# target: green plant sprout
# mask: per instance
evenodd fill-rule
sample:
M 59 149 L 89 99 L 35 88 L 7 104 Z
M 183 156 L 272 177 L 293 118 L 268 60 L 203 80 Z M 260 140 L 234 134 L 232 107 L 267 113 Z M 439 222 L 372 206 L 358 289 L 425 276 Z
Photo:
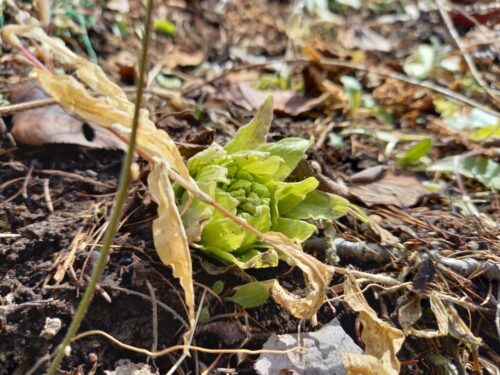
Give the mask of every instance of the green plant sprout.
M 321 219 L 334 220 L 346 214 L 350 203 L 343 198 L 317 190 L 319 183 L 313 176 L 301 181 L 291 182 L 285 181 L 304 157 L 312 141 L 294 137 L 268 143 L 266 141 L 272 118 L 272 98 L 269 98 L 263 105 L 254 119 L 238 131 L 234 139 L 223 147 L 215 143 L 205 150 L 192 157 L 188 162 L 189 173 L 196 182 L 200 189 L 225 208 L 262 232 L 272 231 L 281 233 L 300 244 L 311 236 L 317 229 L 315 225 L 306 220 L 312 219 Z M 190 242 L 202 252 L 227 264 L 234 264 L 243 269 L 252 268 L 275 267 L 278 263 L 278 255 L 276 251 L 258 239 L 257 235 L 250 232 L 199 199 L 190 200 L 187 192 L 178 188 L 177 193 L 179 204 L 183 213 L 182 218 Z

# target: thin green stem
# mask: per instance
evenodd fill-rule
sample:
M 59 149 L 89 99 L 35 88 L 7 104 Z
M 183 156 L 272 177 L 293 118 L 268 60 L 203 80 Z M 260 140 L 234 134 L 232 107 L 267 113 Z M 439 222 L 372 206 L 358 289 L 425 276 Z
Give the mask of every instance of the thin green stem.
M 101 277 L 104 270 L 113 240 L 117 230 L 128 188 L 130 175 L 130 169 L 133 159 L 136 142 L 140 111 L 143 91 L 145 71 L 151 26 L 151 22 L 153 5 L 153 0 L 148 0 L 147 5 L 145 27 L 142 43 L 142 52 L 139 69 L 138 86 L 131 132 L 129 140 L 128 147 L 122 166 L 120 176 L 120 180 L 116 199 L 112 210 L 108 227 L 104 237 L 100 254 L 84 294 L 74 317 L 62 342 L 58 348 L 55 356 L 47 372 L 48 375 L 54 375 L 58 369 L 60 364 L 71 341 L 78 330 L 83 319 L 93 298 L 97 284 Z

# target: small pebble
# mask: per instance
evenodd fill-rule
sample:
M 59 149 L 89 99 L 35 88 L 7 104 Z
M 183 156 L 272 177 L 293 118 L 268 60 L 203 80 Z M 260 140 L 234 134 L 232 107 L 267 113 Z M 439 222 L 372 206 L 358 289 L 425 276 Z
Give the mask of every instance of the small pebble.
M 480 248 L 480 246 L 478 242 L 474 241 L 471 241 L 467 243 L 468 248 L 472 250 L 479 250 Z
M 40 338 L 41 337 L 48 340 L 52 338 L 58 333 L 62 326 L 62 321 L 58 318 L 53 318 L 47 317 L 45 321 L 45 324 L 43 329 L 40 334 Z
M 90 354 L 89 352 L 88 358 L 90 362 L 90 363 L 94 363 L 97 362 L 98 358 L 98 357 L 95 353 L 91 352 Z

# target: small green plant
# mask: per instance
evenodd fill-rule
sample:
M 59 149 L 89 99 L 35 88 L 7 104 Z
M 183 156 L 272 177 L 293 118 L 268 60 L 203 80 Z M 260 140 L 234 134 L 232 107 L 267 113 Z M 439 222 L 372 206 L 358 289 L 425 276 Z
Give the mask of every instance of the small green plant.
M 268 99 L 263 105 L 254 119 L 238 131 L 234 139 L 223 147 L 214 143 L 207 149 L 191 158 L 188 162 L 189 172 L 200 188 L 213 199 L 232 213 L 264 233 L 269 231 L 280 232 L 296 242 L 303 242 L 315 232 L 317 226 L 305 220 L 312 219 L 337 219 L 347 213 L 349 202 L 340 197 L 316 190 L 320 182 L 311 176 L 303 181 L 285 182 L 305 154 L 312 141 L 300 138 L 286 138 L 277 142 L 266 143 L 272 116 L 272 100 Z M 178 195 L 181 206 L 186 206 L 182 218 L 190 242 L 203 252 L 223 262 L 236 265 L 243 269 L 270 267 L 276 266 L 278 262 L 278 254 L 273 248 L 259 240 L 256 234 L 250 232 L 209 205 L 195 198 L 192 203 L 187 192 L 179 190 Z

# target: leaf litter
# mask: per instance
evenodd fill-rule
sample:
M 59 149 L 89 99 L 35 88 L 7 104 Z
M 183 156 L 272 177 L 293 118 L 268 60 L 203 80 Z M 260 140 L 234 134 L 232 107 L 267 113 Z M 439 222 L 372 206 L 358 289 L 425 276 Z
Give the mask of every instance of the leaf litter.
M 426 40 L 411 31 L 424 19 L 415 16 L 410 4 L 403 8 L 388 2 L 381 9 L 390 10 L 392 19 L 382 16 L 360 28 L 357 6 L 336 2 L 334 6 L 320 5 L 334 16 L 300 26 L 312 28 L 294 36 L 294 43 L 305 44 L 316 52 L 320 59 L 285 62 L 295 84 L 288 86 L 289 78 L 265 81 L 279 85 L 267 90 L 262 82 L 242 82 L 253 101 L 225 95 L 223 104 L 213 91 L 235 83 L 220 74 L 219 65 L 202 61 L 215 53 L 203 46 L 192 61 L 180 55 L 180 63 L 165 64 L 161 73 L 181 78 L 180 82 L 196 83 L 188 98 L 197 100 L 189 126 L 174 128 L 181 132 L 207 124 L 215 129 L 218 143 L 234 137 L 234 118 L 241 118 L 242 109 L 257 109 L 270 94 L 274 96 L 277 112 L 269 138 L 273 141 L 292 136 L 308 139 L 313 135 L 320 138 L 304 163 L 318 162 L 309 172 L 327 182 L 344 184 L 343 196 L 366 207 L 361 212 L 350 206 L 349 215 L 333 223 L 333 229 L 320 220 L 308 223 L 318 229 L 308 241 L 322 240 L 320 251 L 305 249 L 282 234 L 262 231 L 254 234 L 292 267 L 288 276 L 269 273 L 272 268 L 256 272 L 258 285 L 265 285 L 275 301 L 290 309 L 293 316 L 327 322 L 333 313 L 325 314 L 327 299 L 347 330 L 356 315 L 362 330 L 349 332 L 364 349 L 365 356 L 344 354 L 344 368 L 363 373 L 407 373 L 413 369 L 446 366 L 453 369 L 493 369 L 492 333 L 474 323 L 484 318 L 488 322 L 495 305 L 496 284 L 489 284 L 498 274 L 498 236 L 495 231 L 497 210 L 495 166 L 498 160 L 494 149 L 497 121 L 475 113 L 480 109 L 436 110 L 437 91 L 426 81 L 420 85 L 372 76 L 379 64 L 456 90 L 477 90 L 465 76 L 464 65 L 452 65 L 441 30 L 434 31 L 443 38 Z M 176 263 L 174 273 L 181 278 L 188 310 L 194 311 L 193 271 L 198 272 L 197 260 L 192 263 L 188 242 L 190 231 L 182 231 L 182 214 L 176 208 L 178 187 L 171 186 L 170 179 L 201 200 L 198 186 L 194 185 L 172 139 L 154 126 L 158 114 L 142 112 L 139 154 L 152 164 L 148 179 L 149 191 L 139 187 L 145 207 L 151 199 L 158 204 L 158 218 L 152 220 L 154 244 L 161 260 L 168 264 Z M 54 76 L 41 69 L 34 73 L 46 91 L 78 118 L 105 128 L 115 137 L 126 141 L 132 108 L 123 91 L 100 72 L 36 34 L 66 60 L 82 64 L 73 73 L 87 84 L 79 87 L 74 77 Z M 267 61 L 257 54 L 260 49 L 272 55 L 282 44 L 263 44 L 248 33 L 250 22 L 240 20 L 230 7 L 223 13 L 207 12 L 195 22 L 196 27 L 221 13 L 245 46 L 255 46 L 229 58 L 229 72 L 239 59 Z M 270 328 L 265 312 L 284 324 L 272 302 L 266 301 L 263 287 L 242 292 L 244 297 L 260 301 L 246 305 L 245 319 L 241 319 L 241 307 L 235 307 L 237 321 L 255 333 L 259 322 Z M 285 26 L 252 6 L 249 15 L 265 23 L 263 36 L 270 38 Z M 242 275 L 236 268 L 215 266 L 200 271 L 223 272 L 229 286 L 221 293 L 228 302 L 241 282 L 233 283 L 229 274 Z M 174 20 L 169 37 L 157 36 L 166 46 L 186 36 L 180 22 L 160 10 L 158 20 Z M 322 64 L 323 54 L 364 64 L 365 70 Z M 241 77 L 258 77 L 267 68 L 246 66 Z M 341 261 L 328 266 L 323 263 L 325 251 L 335 253 L 332 242 L 345 247 L 326 259 Z M 339 22 L 351 25 L 349 39 L 334 28 Z M 121 11 L 133 2 L 115 2 L 108 16 Z M 204 312 L 209 319 L 226 312 L 209 305 Z M 381 58 L 380 51 L 393 51 L 405 51 L 392 59 Z M 156 106 L 171 105 L 152 94 L 149 101 Z M 2 179 L 11 195 L 17 183 Z M 384 255 L 366 260 L 363 254 L 375 251 Z M 492 77 L 487 64 L 480 66 L 490 83 Z M 437 356 L 426 355 L 426 349 L 442 348 Z M 473 97 L 491 107 L 478 90 Z M 289 179 L 295 182 L 305 179 L 294 171 Z M 233 123 L 214 121 L 216 110 L 219 118 L 230 118 Z M 197 34 L 190 35 L 194 43 L 187 50 L 196 50 Z M 361 251 L 344 255 L 350 245 Z M 244 270 L 247 280 L 255 279 L 253 272 Z M 203 197 L 208 205 L 218 202 L 211 197 Z M 363 268 L 366 272 L 348 269 L 350 265 Z M 452 340 L 456 349 L 449 349 L 446 340 Z M 300 98 L 298 107 L 288 98 Z M 28 190 L 37 181 L 27 179 Z M 464 319 L 475 333 L 465 330 Z M 414 290 L 405 290 L 407 283 L 413 283 Z M 173 241 L 178 241 L 175 253 L 171 251 Z M 9 226 L 13 219 L 0 216 Z M 409 24 L 393 24 L 402 18 Z M 485 338 L 479 345 L 474 335 Z M 178 8 L 180 20 L 187 16 Z M 409 31 L 393 33 L 395 27 Z M 219 108 L 229 109 L 223 117 Z M 424 7 L 419 12 L 436 12 Z M 344 43 L 330 43 L 338 37 Z M 17 230 L 6 226 L 7 234 Z

